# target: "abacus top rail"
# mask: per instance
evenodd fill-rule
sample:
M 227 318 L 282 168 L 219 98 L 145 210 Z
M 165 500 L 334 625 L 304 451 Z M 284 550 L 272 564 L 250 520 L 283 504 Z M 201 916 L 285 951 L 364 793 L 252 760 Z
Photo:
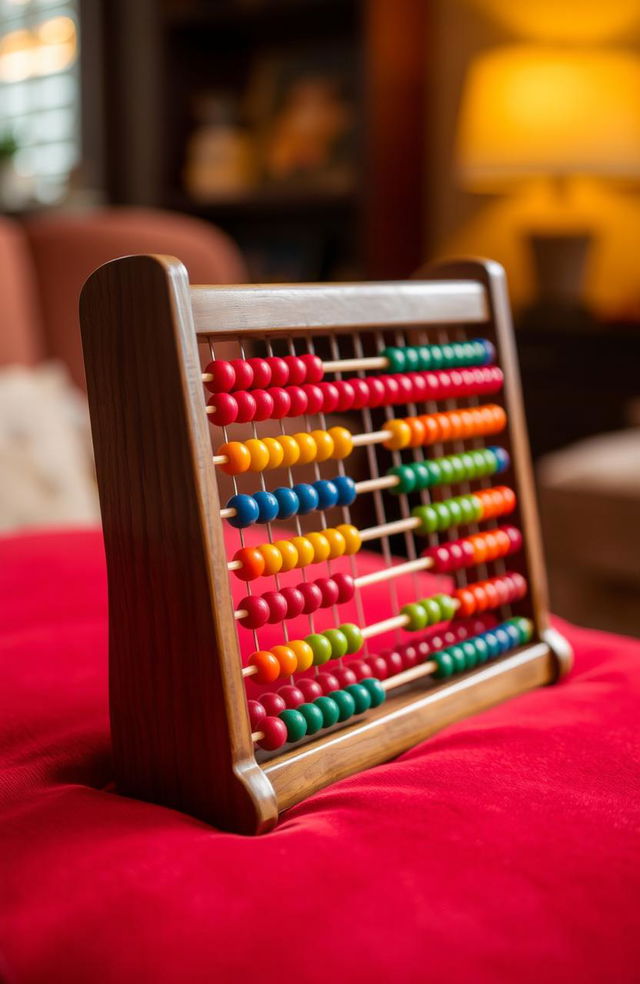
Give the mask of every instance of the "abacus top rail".
M 487 321 L 489 315 L 485 289 L 479 282 L 416 281 L 329 285 L 323 284 L 243 287 L 243 299 L 239 302 L 238 287 L 191 286 L 190 293 L 197 335 L 204 336 L 214 333 L 222 338 L 227 334 L 289 332 L 363 326 L 417 325 L 455 323 L 481 323 Z

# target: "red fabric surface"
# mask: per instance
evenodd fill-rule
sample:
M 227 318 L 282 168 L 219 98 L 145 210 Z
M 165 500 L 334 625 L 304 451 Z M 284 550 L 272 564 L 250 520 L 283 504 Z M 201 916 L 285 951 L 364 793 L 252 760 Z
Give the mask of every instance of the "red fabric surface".
M 563 626 L 576 648 L 576 668 L 567 682 L 523 696 L 452 727 L 393 762 L 340 782 L 288 812 L 274 833 L 253 839 L 220 833 L 176 812 L 121 797 L 112 792 L 107 719 L 104 561 L 98 534 L 74 533 L 19 537 L 0 541 L 0 979 L 8 984 L 87 984 L 261 982 L 461 982 L 637 982 L 640 978 L 640 883 L 639 734 L 640 646 L 631 640 Z

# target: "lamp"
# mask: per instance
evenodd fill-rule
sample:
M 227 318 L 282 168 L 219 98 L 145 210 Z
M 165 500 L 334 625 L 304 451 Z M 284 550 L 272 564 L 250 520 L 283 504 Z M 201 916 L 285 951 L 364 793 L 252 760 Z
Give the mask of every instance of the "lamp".
M 640 57 L 617 50 L 548 47 L 536 45 L 515 45 L 488 51 L 471 64 L 463 93 L 458 131 L 457 166 L 461 186 L 473 191 L 505 192 L 529 177 L 550 179 L 561 194 L 568 178 L 585 175 L 619 181 L 640 179 Z M 590 236 L 579 228 L 561 236 L 544 229 L 530 235 L 541 297 L 569 302 L 578 300 Z

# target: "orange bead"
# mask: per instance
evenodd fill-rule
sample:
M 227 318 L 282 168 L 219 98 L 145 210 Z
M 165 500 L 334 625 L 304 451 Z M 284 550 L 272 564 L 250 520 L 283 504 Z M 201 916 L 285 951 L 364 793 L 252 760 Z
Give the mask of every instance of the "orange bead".
M 314 562 L 315 553 L 313 545 L 307 537 L 303 536 L 293 536 L 290 541 L 297 551 L 298 557 L 296 567 L 303 568 Z
M 478 421 L 477 426 L 477 433 L 483 435 L 493 432 L 494 420 L 494 413 L 490 406 L 477 408 L 477 417 Z
M 422 446 L 425 442 L 425 438 L 427 433 L 427 429 L 421 417 L 410 417 L 406 418 L 406 422 L 410 429 L 411 434 L 410 436 L 409 447 L 415 448 Z
M 487 560 L 492 560 L 500 555 L 500 551 L 498 541 L 497 542 L 493 532 L 488 532 L 484 533 L 486 549 L 486 556 Z
M 451 434 L 451 425 L 448 417 L 446 413 L 439 413 L 434 415 L 438 425 L 439 431 L 439 441 L 449 441 Z
M 267 468 L 272 469 L 276 469 L 282 465 L 284 457 L 284 450 L 280 442 L 280 440 L 272 437 L 265 437 L 261 440 L 268 449 L 269 457 Z
M 329 543 L 331 553 L 329 559 L 335 559 L 343 555 L 346 550 L 346 542 L 343 534 L 336 529 L 329 528 L 323 531 L 323 535 Z
M 461 588 L 454 593 L 454 597 L 459 601 L 459 607 L 457 613 L 458 616 L 467 617 L 473 615 L 476 610 L 476 603 L 473 593 L 467 588 Z
M 511 513 L 515 508 L 517 500 L 515 492 L 511 488 L 504 486 L 506 487 L 501 487 L 502 499 L 502 513 L 505 514 Z
M 492 534 L 495 543 L 496 551 L 495 557 L 508 555 L 511 545 L 511 541 L 507 533 L 503 530 L 498 529 Z
M 282 467 L 290 468 L 299 462 L 300 455 L 300 449 L 299 445 L 293 436 L 289 435 L 280 435 L 278 440 L 283 450 L 283 456 Z
M 484 563 L 487 559 L 488 552 L 486 543 L 483 535 L 469 538 L 473 549 L 475 563 L 478 564 Z
M 351 432 L 346 428 L 340 426 L 330 427 L 328 432 L 334 441 L 334 448 L 333 457 L 338 460 L 342 460 L 350 455 L 353 449 L 353 438 Z
M 241 568 L 235 571 L 236 576 L 241 580 L 246 581 L 254 580 L 259 577 L 264 573 L 265 565 L 264 559 L 260 552 L 257 548 L 247 547 L 237 550 L 233 557 L 233 561 L 238 561 L 242 564 Z
M 488 607 L 488 598 L 484 586 L 484 582 L 479 582 L 469 587 L 469 589 L 473 595 L 476 603 L 476 610 L 480 613 L 485 611 Z
M 280 677 L 287 677 L 296 672 L 298 666 L 296 653 L 289 645 L 277 645 L 271 648 L 272 653 L 276 658 L 279 664 L 280 672 Z
M 466 438 L 474 435 L 475 427 L 475 419 L 473 411 L 467 409 L 463 409 L 459 413 L 461 421 L 461 435 L 459 436 Z
M 273 543 L 267 543 L 257 547 L 264 560 L 264 575 L 272 576 L 277 574 L 281 571 L 283 564 L 283 558 L 281 553 L 277 546 Z
M 360 533 L 355 526 L 348 524 L 341 524 L 335 529 L 344 537 L 345 543 L 345 554 L 349 556 L 359 552 L 361 545 Z
M 316 456 L 315 460 L 318 462 L 323 462 L 333 457 L 334 451 L 334 440 L 327 430 L 315 430 L 311 432 L 311 436 L 314 440 L 316 444 Z
M 425 439 L 423 443 L 427 445 L 435 443 L 440 440 L 440 428 L 434 415 L 425 415 L 420 418 L 425 427 Z
M 408 447 L 411 439 L 411 429 L 408 423 L 403 419 L 393 419 L 386 422 L 385 426 L 385 430 L 390 432 L 391 436 L 383 441 L 383 446 L 389 450 L 396 451 Z
M 233 441 L 221 445 L 216 451 L 216 455 L 224 455 L 229 459 L 226 463 L 219 466 L 223 472 L 229 475 L 237 475 L 248 471 L 251 464 L 251 453 L 244 443 Z
M 498 405 L 492 405 L 493 425 L 495 429 L 494 432 L 497 432 L 503 430 L 507 422 L 507 416 L 505 410 Z
M 281 569 L 283 573 L 293 569 L 298 566 L 298 552 L 294 544 L 287 540 L 280 540 L 275 542 L 274 546 L 279 550 L 282 560 L 282 567 Z
M 451 430 L 451 439 L 455 440 L 460 439 L 463 432 L 463 425 L 461 417 L 459 413 L 455 411 L 452 411 L 447 414 Z
M 256 438 L 251 438 L 245 442 L 251 456 L 250 471 L 259 472 L 264 470 L 268 467 L 270 455 L 269 450 L 265 443 L 261 440 Z
M 297 660 L 297 672 L 303 672 L 309 669 L 313 664 L 314 654 L 310 645 L 303 640 L 293 640 L 288 643 L 288 647 L 294 652 Z
M 248 661 L 249 665 L 257 667 L 258 672 L 253 677 L 258 683 L 271 683 L 278 679 L 280 672 L 280 664 L 278 659 L 271 651 L 265 650 L 259 650 L 251 654 Z
M 323 562 L 330 559 L 331 549 L 329 541 L 323 533 L 319 532 L 312 532 L 307 535 L 307 539 L 312 545 L 314 552 L 314 563 Z
M 300 453 L 298 463 L 302 465 L 309 463 L 315 460 L 317 452 L 317 448 L 316 443 L 311 434 L 304 432 L 300 432 L 293 435 L 294 439 L 298 445 Z

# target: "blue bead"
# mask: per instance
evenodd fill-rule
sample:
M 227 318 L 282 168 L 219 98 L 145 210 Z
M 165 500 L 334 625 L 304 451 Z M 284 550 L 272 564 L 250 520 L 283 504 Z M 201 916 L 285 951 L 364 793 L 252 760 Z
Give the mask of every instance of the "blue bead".
M 286 487 L 279 487 L 274 490 L 273 494 L 277 501 L 279 509 L 278 514 L 278 518 L 283 519 L 289 518 L 297 514 L 299 509 L 299 501 L 297 496 L 293 489 Z
M 482 345 L 485 351 L 484 359 L 482 365 L 488 365 L 494 363 L 496 358 L 496 351 L 493 343 L 486 339 L 477 339 Z
M 259 510 L 258 523 L 270 523 L 278 517 L 279 513 L 279 505 L 278 500 L 273 493 L 265 490 L 260 490 L 255 493 L 253 497 L 257 504 Z
M 498 473 L 502 473 L 508 469 L 510 465 L 510 457 L 508 453 L 504 448 L 497 446 L 492 446 L 488 448 L 496 462 L 496 469 Z
M 511 623 L 505 623 L 502 627 L 509 637 L 510 641 L 510 645 L 509 648 L 514 648 L 521 645 L 521 637 L 517 626 Z
M 304 515 L 313 511 L 318 508 L 318 495 L 316 490 L 311 484 L 301 483 L 294 486 L 293 490 L 297 497 L 299 502 L 299 507 L 298 511 L 300 515 Z
M 500 647 L 500 653 L 507 652 L 512 646 L 509 635 L 501 625 L 493 630 L 494 633 Z
M 339 498 L 338 484 L 339 478 L 332 480 L 327 480 L 323 479 L 315 481 L 313 485 L 318 497 L 318 509 L 325 510 L 331 508 L 338 504 Z
M 357 496 L 355 481 L 347 476 L 338 476 L 330 483 L 336 487 L 338 495 L 337 504 L 341 506 L 350 506 L 355 500 Z
M 246 494 L 236 494 L 229 499 L 227 503 L 227 508 L 232 508 L 236 510 L 236 516 L 228 519 L 229 524 L 233 527 L 238 529 L 242 529 L 252 525 L 258 520 L 259 514 L 259 507 L 253 496 Z
M 486 644 L 488 651 L 488 658 L 492 659 L 500 654 L 500 644 L 493 631 L 489 631 L 482 634 L 482 638 Z

